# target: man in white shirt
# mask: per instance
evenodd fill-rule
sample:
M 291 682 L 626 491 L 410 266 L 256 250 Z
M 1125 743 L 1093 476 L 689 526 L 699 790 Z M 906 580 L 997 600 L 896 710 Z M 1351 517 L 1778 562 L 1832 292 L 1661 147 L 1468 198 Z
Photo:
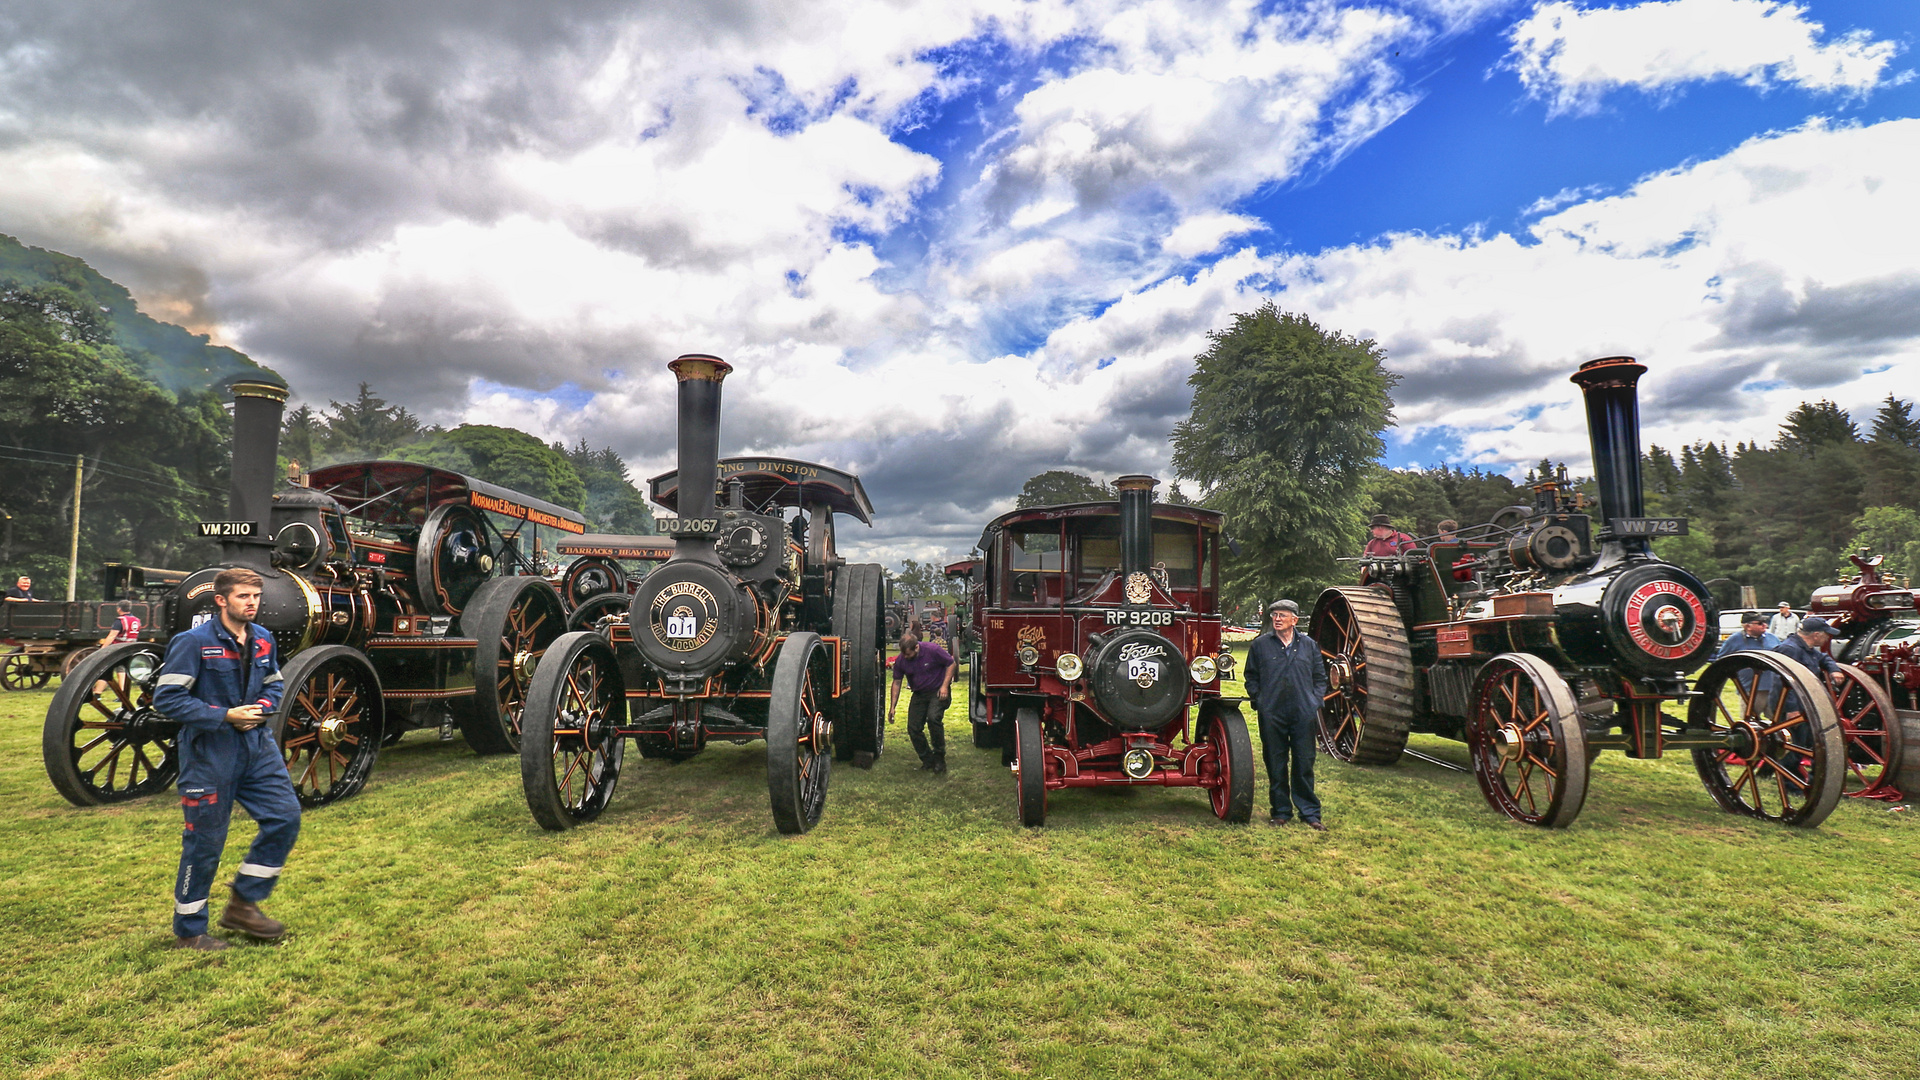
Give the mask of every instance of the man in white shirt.
M 1800 630 L 1801 619 L 1794 614 L 1789 603 L 1784 601 L 1779 604 L 1778 613 L 1773 616 L 1768 627 L 1768 632 L 1783 641 Z

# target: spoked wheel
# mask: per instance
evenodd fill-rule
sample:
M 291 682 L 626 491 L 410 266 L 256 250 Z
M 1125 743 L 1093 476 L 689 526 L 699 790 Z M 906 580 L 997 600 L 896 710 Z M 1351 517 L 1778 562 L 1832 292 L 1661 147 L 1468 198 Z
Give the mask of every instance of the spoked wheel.
M 1315 606 L 1309 632 L 1320 647 L 1327 664 L 1329 688 L 1318 717 L 1320 746 L 1331 756 L 1352 764 L 1381 765 L 1396 763 L 1404 749 L 1410 728 L 1414 703 L 1413 668 L 1406 630 L 1390 597 L 1368 588 L 1342 587 L 1324 591 Z
M 372 771 L 385 734 L 384 707 L 378 677 L 362 652 L 335 644 L 306 649 L 283 669 L 284 695 L 271 721 L 286 761 L 290 778 L 302 807 L 319 807 L 352 796 L 364 787 Z
M 1497 656 L 1480 670 L 1466 731 L 1475 775 L 1490 805 L 1518 822 L 1563 829 L 1579 815 L 1588 786 L 1588 763 L 1583 725 L 1572 693 L 1557 672 L 1540 658 L 1519 652 Z
M 833 599 L 832 628 L 842 639 L 848 665 L 848 691 L 836 706 L 836 759 L 853 761 L 857 767 L 869 767 L 882 751 L 885 739 L 884 676 L 884 573 L 880 564 L 859 564 L 837 568 Z
M 565 631 L 566 621 L 559 596 L 547 582 L 529 575 L 494 579 L 481 587 L 459 619 L 463 631 L 477 639 L 474 668 L 475 692 L 471 698 L 456 699 L 462 735 L 478 753 L 517 753 L 527 691 L 544 651 Z
M 1902 755 L 1910 751 L 1903 745 L 1903 729 L 1888 692 L 1866 672 L 1852 665 L 1840 664 L 1839 669 L 1845 678 L 1834 694 L 1845 748 L 1846 775 L 1844 789 L 1847 795 L 1871 798 L 1891 790 Z M 1920 747 L 1910 752 L 1920 753 Z
M 51 677 L 51 672 L 34 670 L 31 657 L 26 652 L 13 652 L 0 659 L 0 686 L 8 690 L 22 691 L 43 688 Z
M 1045 825 L 1047 809 L 1047 793 L 1045 784 L 1044 745 L 1039 712 L 1032 708 L 1022 708 L 1017 711 L 1014 722 L 1017 746 L 1018 803 L 1021 822 L 1026 827 L 1041 827 Z
M 1205 740 L 1215 748 L 1216 782 L 1208 790 L 1215 817 L 1231 823 L 1247 823 L 1251 817 L 1255 791 L 1253 752 L 1247 726 L 1241 712 L 1229 704 L 1211 703 L 1201 709 L 1201 720 Z
M 767 766 L 770 797 L 777 829 L 784 834 L 804 833 L 818 823 L 824 809 L 833 759 L 833 726 L 824 709 L 831 676 L 828 651 L 814 632 L 797 632 L 787 636 L 776 659 L 766 733 L 768 745 Z
M 1846 781 L 1846 751 L 1834 698 L 1815 673 L 1795 661 L 1776 653 L 1740 651 L 1712 661 L 1698 676 L 1688 718 L 1690 728 L 1704 727 L 1725 738 L 1725 746 L 1693 751 L 1695 767 L 1710 795 L 1727 812 L 1803 827 L 1817 827 L 1836 807 Z
M 625 742 L 616 732 L 627 716 L 624 686 L 613 651 L 603 636 L 589 631 L 565 634 L 552 645 L 529 690 L 520 747 L 523 788 L 529 809 L 541 827 L 558 832 L 595 819 L 606 808 L 617 785 Z
M 584 601 L 568 616 L 566 624 L 568 631 L 597 630 L 602 620 L 624 616 L 628 611 L 630 597 L 624 593 L 603 592 Z
M 160 646 L 149 643 L 124 643 L 103 649 L 81 665 L 53 696 L 43 730 L 43 758 L 54 788 L 76 806 L 117 802 L 162 792 L 171 785 L 178 773 L 177 745 L 179 724 L 162 716 L 152 705 L 163 656 Z
M 61 663 L 61 674 L 63 679 L 69 678 L 78 667 L 82 663 L 100 650 L 101 646 L 89 645 L 70 652 Z

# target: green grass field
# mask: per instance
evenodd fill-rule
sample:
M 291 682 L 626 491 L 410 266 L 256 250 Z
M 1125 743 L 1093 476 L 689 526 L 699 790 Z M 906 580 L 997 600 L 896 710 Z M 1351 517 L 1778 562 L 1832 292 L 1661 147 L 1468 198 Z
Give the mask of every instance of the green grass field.
M 1414 761 L 1379 770 L 1320 761 L 1329 832 L 1217 824 L 1197 789 L 1057 793 L 1045 831 L 1017 827 L 1012 777 L 968 738 L 963 700 L 949 714 L 951 773 L 919 774 L 900 719 L 875 770 L 836 769 L 825 820 L 811 835 L 781 838 L 771 827 L 761 746 L 720 745 L 680 766 L 632 755 L 611 809 L 599 822 L 560 836 L 537 829 L 522 802 L 517 758 L 485 758 L 421 732 L 385 752 L 366 792 L 310 815 L 270 912 L 295 928 L 287 942 L 202 957 L 166 949 L 181 814 L 170 796 L 109 808 L 73 809 L 45 781 L 38 741 L 50 692 L 0 694 L 0 918 L 8 961 L 0 977 L 0 1075 L 11 1077 L 1269 1076 L 1464 1077 L 1913 1077 L 1920 1074 L 1920 822 L 1881 803 L 1845 802 L 1823 828 L 1805 833 L 1728 817 L 1712 806 L 1683 754 L 1652 763 L 1602 756 L 1583 817 L 1567 832 L 1542 832 L 1495 816 L 1468 776 Z M 225 870 L 237 864 L 253 829 L 237 816 Z M 1416 737 L 1420 749 L 1464 761 L 1463 747 Z

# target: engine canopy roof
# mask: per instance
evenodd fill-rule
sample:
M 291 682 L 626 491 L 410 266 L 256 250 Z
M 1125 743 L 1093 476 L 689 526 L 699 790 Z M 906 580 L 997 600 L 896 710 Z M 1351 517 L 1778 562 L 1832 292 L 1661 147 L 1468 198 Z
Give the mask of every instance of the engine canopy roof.
M 807 504 L 824 503 L 831 511 L 851 516 L 870 526 L 874 509 L 859 479 L 852 474 L 820 464 L 784 458 L 753 456 L 722 458 L 718 463 L 718 478 L 721 484 L 737 479 L 743 482 L 749 504 L 757 513 L 771 507 L 800 507 Z M 664 508 L 677 512 L 679 476 L 676 469 L 649 480 L 649 498 Z

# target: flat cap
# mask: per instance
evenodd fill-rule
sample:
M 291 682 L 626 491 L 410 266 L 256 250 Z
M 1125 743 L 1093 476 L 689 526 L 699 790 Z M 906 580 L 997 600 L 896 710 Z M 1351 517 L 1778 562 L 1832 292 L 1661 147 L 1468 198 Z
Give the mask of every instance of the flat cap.
M 1280 599 L 1272 602 L 1268 608 L 1269 613 L 1276 611 L 1285 611 L 1297 615 L 1301 612 L 1297 603 L 1290 599 Z
M 1389 515 L 1383 513 L 1374 515 L 1371 517 L 1370 527 L 1386 527 L 1391 528 L 1392 524 Z

